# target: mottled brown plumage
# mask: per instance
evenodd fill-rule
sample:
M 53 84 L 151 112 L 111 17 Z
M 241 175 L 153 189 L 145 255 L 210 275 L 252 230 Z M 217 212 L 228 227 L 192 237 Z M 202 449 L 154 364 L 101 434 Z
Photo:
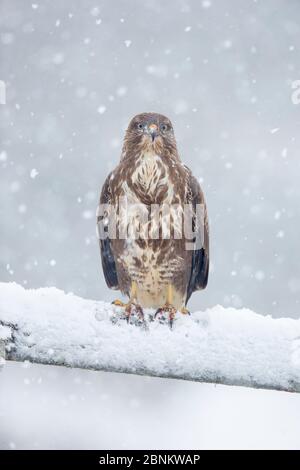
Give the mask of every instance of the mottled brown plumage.
M 199 184 L 190 171 L 180 160 L 178 153 L 172 125 L 167 117 L 153 113 L 144 113 L 133 118 L 126 132 L 120 163 L 106 179 L 101 194 L 100 203 L 119 207 L 120 198 L 124 198 L 131 204 L 143 204 L 144 216 L 148 215 L 152 204 L 176 206 L 176 211 L 171 216 L 171 232 L 170 239 L 163 239 L 161 226 L 158 239 L 147 238 L 144 233 L 155 228 L 151 222 L 139 223 L 135 213 L 130 214 L 126 223 L 130 229 L 134 226 L 140 229 L 140 239 L 124 239 L 108 237 L 100 242 L 103 269 L 107 285 L 111 288 L 120 290 L 139 306 L 157 308 L 170 305 L 177 310 L 183 309 L 192 293 L 196 290 L 206 288 L 209 266 L 209 237 L 206 207 L 203 193 Z M 185 204 L 189 204 L 190 211 L 195 216 L 196 204 L 202 204 L 204 208 L 203 227 L 197 226 L 196 230 L 202 233 L 202 245 L 199 249 L 194 242 L 193 250 L 186 249 L 186 243 L 192 241 L 185 238 L 175 239 L 173 230 L 177 221 L 176 214 L 181 213 Z M 117 225 L 119 230 L 125 223 L 122 214 L 117 215 Z M 98 223 L 103 223 L 104 217 L 99 214 Z M 163 223 L 168 219 L 162 218 Z

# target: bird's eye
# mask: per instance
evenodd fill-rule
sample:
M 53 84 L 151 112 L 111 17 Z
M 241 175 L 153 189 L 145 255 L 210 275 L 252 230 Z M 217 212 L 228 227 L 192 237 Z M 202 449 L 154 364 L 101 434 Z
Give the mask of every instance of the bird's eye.
M 142 123 L 138 123 L 137 127 L 138 127 L 139 130 L 143 130 L 143 126 L 144 127 Z
M 168 129 L 168 128 L 167 124 L 162 124 L 161 126 L 161 130 L 162 132 L 166 132 Z

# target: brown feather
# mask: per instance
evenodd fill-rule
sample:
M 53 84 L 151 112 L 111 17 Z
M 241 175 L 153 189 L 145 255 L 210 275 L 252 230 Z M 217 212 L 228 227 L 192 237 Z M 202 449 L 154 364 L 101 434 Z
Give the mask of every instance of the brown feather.
M 137 281 L 139 301 L 142 306 L 158 308 L 165 298 L 166 287 L 169 283 L 174 287 L 176 308 L 182 308 L 194 290 L 205 288 L 208 275 L 209 256 L 207 212 L 203 194 L 199 184 L 186 166 L 181 163 L 178 153 L 171 122 L 164 116 L 152 113 L 144 113 L 133 118 L 130 123 L 126 132 L 120 163 L 106 181 L 101 195 L 100 202 L 108 201 L 117 208 L 120 198 L 124 197 L 135 204 L 143 204 L 145 214 L 150 214 L 150 205 L 177 204 L 181 211 L 188 202 L 194 214 L 196 204 L 205 204 L 205 214 L 204 242 L 201 250 L 186 250 L 186 238 L 175 239 L 172 231 L 170 239 L 163 239 L 161 229 L 159 235 L 159 239 L 142 238 L 134 240 L 113 239 L 107 244 L 101 243 L 102 262 L 108 287 L 118 288 L 129 296 L 131 281 Z M 141 122 L 148 126 L 152 123 L 160 130 L 154 140 L 146 133 L 139 128 Z M 119 228 L 124 222 L 120 213 L 117 218 Z M 111 271 L 115 270 L 116 275 L 111 279 Z M 133 218 L 131 224 L 137 224 L 137 219 Z M 171 229 L 174 221 L 171 217 Z M 146 228 L 152 227 L 150 222 Z

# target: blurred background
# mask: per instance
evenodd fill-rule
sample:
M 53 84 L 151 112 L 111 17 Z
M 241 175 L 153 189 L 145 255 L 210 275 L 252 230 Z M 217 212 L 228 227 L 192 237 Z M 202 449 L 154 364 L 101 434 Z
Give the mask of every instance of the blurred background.
M 140 2 L 134 0 L 62 2 L 1 0 L 0 26 L 1 30 L 1 79 L 7 83 L 7 104 L 0 107 L 1 142 L 0 157 L 1 244 L 0 249 L 1 281 L 14 280 L 28 287 L 56 286 L 88 298 L 111 300 L 113 296 L 104 283 L 95 233 L 95 212 L 101 186 L 107 174 L 118 163 L 124 132 L 132 116 L 143 111 L 154 111 L 165 114 L 173 121 L 181 157 L 200 180 L 206 195 L 210 215 L 212 268 L 208 291 L 193 296 L 189 307 L 199 309 L 216 304 L 243 306 L 276 316 L 298 316 L 300 294 L 300 276 L 297 253 L 300 227 L 299 142 L 300 106 L 292 103 L 292 82 L 300 78 L 300 3 L 296 0 L 237 1 L 147 0 Z
M 299 318 L 300 280 L 298 247 L 300 223 L 299 144 L 300 106 L 292 102 L 293 82 L 300 79 L 300 4 L 298 0 L 222 0 L 143 0 L 119 0 L 115 2 L 91 0 L 53 2 L 49 0 L 0 0 L 0 79 L 6 83 L 6 105 L 0 105 L 0 213 L 1 220 L 0 280 L 17 282 L 28 288 L 54 286 L 87 298 L 112 300 L 116 295 L 106 287 L 102 272 L 95 228 L 95 214 L 100 190 L 106 176 L 118 163 L 125 129 L 134 114 L 151 110 L 166 115 L 173 121 L 181 158 L 199 179 L 205 192 L 210 216 L 212 269 L 207 290 L 193 295 L 189 305 L 192 310 L 200 310 L 219 303 L 225 306 L 248 307 L 260 313 Z M 64 382 L 71 373 L 59 371 L 56 394 L 65 394 Z M 16 366 L 15 377 L 11 371 L 1 374 L 10 374 L 11 389 L 24 384 Z M 194 393 L 209 397 L 213 387 L 194 384 Z M 33 381 L 50 373 L 44 368 L 32 367 Z M 3 423 L 13 422 L 3 399 L 1 404 Z M 91 379 L 100 395 L 103 386 L 100 379 Z M 175 395 L 184 386 L 172 381 Z M 143 390 L 149 386 L 147 380 L 139 378 Z M 165 390 L 167 381 L 162 381 L 156 390 Z M 234 406 L 234 394 L 227 406 Z M 7 432 L 4 441 L 8 445 Z
M 0 375 L 0 449 L 142 449 L 265 449 L 300 449 L 300 395 L 288 393 L 216 385 L 102 372 L 79 371 L 51 366 L 31 366 L 8 362 Z

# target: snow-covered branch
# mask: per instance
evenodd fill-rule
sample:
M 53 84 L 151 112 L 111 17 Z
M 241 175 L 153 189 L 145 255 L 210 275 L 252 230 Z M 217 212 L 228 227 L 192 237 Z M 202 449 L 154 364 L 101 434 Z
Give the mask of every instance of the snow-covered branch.
M 269 316 L 263 316 L 246 309 L 225 308 L 217 306 L 204 312 L 197 312 L 189 316 L 178 315 L 172 330 L 167 326 L 156 321 L 148 321 L 146 329 L 127 323 L 123 320 L 111 321 L 118 318 L 118 309 L 107 303 L 82 299 L 54 288 L 27 290 L 14 283 L 0 283 L 0 356 L 5 351 L 6 359 L 18 361 L 28 360 L 37 363 L 165 377 L 243 386 L 300 392 L 300 321 L 288 318 L 274 319 Z

